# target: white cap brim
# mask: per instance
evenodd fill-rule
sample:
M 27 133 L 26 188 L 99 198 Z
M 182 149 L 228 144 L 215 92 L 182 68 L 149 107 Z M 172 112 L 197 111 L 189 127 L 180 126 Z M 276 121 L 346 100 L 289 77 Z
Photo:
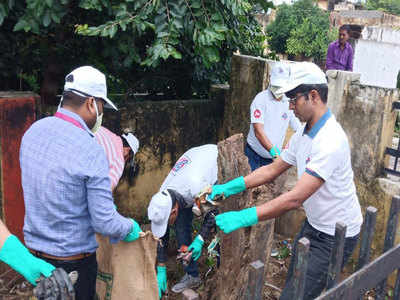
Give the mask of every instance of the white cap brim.
M 165 223 L 159 224 L 157 224 L 153 222 L 151 222 L 151 230 L 155 237 L 160 238 L 164 236 L 166 232 L 168 224 L 168 218 Z
M 113 109 L 117 111 L 118 111 L 118 109 L 115 105 L 110 99 L 106 98 L 105 99 L 103 98 L 106 103 L 105 106 L 106 108 Z
M 123 134 L 121 135 L 127 142 L 129 146 L 132 150 L 135 153 L 137 149 L 136 148 L 134 145 L 135 145 L 133 140 L 134 138 L 132 133 L 127 133 L 129 134 Z
M 162 191 L 164 192 L 159 192 L 153 196 L 148 208 L 148 217 L 151 222 L 151 229 L 153 233 L 157 238 L 161 238 L 165 235 L 168 225 L 169 217 L 171 212 L 172 206 L 172 200 L 170 195 L 167 190 Z M 165 193 L 169 196 L 161 196 L 160 193 Z M 161 200 L 160 197 L 165 198 Z
M 294 89 L 302 84 L 301 82 L 293 82 L 293 83 L 285 85 L 285 86 L 280 88 L 275 91 L 276 94 L 283 94 L 288 92 Z

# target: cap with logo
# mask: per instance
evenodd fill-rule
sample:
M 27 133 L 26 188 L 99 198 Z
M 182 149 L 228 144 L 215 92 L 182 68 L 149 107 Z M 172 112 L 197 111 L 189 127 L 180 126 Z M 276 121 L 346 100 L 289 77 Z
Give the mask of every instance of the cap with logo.
M 172 206 L 172 200 L 170 195 L 168 191 L 164 190 L 157 193 L 153 196 L 148 207 L 148 217 L 151 222 L 151 229 L 153 233 L 156 237 L 160 237 L 164 236 L 167 229 L 169 217 L 171 212 Z
M 66 76 L 65 80 L 64 91 L 70 91 L 83 97 L 91 97 L 102 98 L 106 102 L 105 107 L 113 109 L 118 110 L 114 103 L 109 99 L 107 97 L 107 90 L 106 79 L 104 74 L 98 70 L 90 66 L 82 66 L 74 70 Z
M 290 64 L 290 75 L 289 79 L 285 85 L 281 88 L 275 92 L 279 94 L 286 93 L 290 91 L 303 84 L 327 84 L 326 76 L 318 66 L 313 63 L 309 62 L 300 62 L 298 63 L 294 63 Z

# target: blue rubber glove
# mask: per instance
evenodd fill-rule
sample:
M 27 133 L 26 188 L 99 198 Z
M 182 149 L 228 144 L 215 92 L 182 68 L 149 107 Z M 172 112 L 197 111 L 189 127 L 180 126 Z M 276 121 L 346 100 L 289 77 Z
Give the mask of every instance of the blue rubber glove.
M 161 299 L 163 293 L 166 291 L 167 287 L 167 278 L 166 267 L 164 266 L 157 266 L 157 279 L 159 294 L 159 298 Z
M 209 200 L 213 200 L 216 196 L 223 194 L 226 198 L 230 196 L 241 192 L 247 189 L 245 184 L 244 177 L 242 176 L 234 179 L 224 184 L 220 185 L 213 185 L 212 188 L 212 192 L 211 194 L 207 196 Z
M 280 156 L 281 154 L 279 148 L 275 146 L 273 146 L 270 150 L 269 152 L 273 159 L 274 159 Z
M 31 254 L 28 250 L 19 240 L 16 236 L 10 235 L 6 240 L 3 245 L 0 251 L 0 260 L 4 262 L 20 274 L 33 285 L 36 286 L 36 280 L 42 275 L 46 277 L 49 277 L 55 268 L 54 266 L 38 258 Z
M 223 232 L 227 234 L 240 228 L 245 227 L 251 226 L 258 223 L 258 219 L 256 207 L 252 207 L 250 208 L 244 209 L 240 211 L 233 211 L 220 214 L 216 216 L 216 224 Z
M 137 240 L 139 237 L 139 233 L 142 232 L 142 231 L 139 225 L 135 220 L 131 219 L 132 223 L 133 221 L 133 226 L 130 233 L 125 237 L 123 241 L 127 242 L 131 242 Z
M 201 255 L 202 249 L 204 242 L 203 237 L 202 239 L 201 235 L 197 235 L 195 239 L 188 248 L 188 251 L 192 251 L 192 257 L 194 261 L 197 261 Z

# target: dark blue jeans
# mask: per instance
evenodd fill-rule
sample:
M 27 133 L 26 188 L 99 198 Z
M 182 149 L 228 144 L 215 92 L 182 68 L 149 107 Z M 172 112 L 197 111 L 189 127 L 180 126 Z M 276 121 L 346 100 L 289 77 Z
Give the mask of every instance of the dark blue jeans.
M 187 208 L 181 209 L 180 210 L 174 226 L 179 249 L 183 245 L 189 246 L 192 242 L 192 227 L 193 215 L 192 208 L 191 207 Z M 184 269 L 186 273 L 192 276 L 197 277 L 199 276 L 197 261 L 196 263 L 193 259 L 188 266 Z
M 273 160 L 269 158 L 264 158 L 260 156 L 246 143 L 245 150 L 245 154 L 248 158 L 248 161 L 252 171 L 253 171 L 258 168 L 269 164 L 273 162 Z
M 282 300 L 290 300 L 295 299 L 293 293 L 294 289 L 293 282 L 293 272 L 297 248 L 297 243 L 300 238 L 305 237 L 310 240 L 310 247 L 304 294 L 304 300 L 308 299 L 310 300 L 319 296 L 324 289 L 326 285 L 330 257 L 334 242 L 334 237 L 319 231 L 312 227 L 307 220 L 304 223 L 300 232 L 296 237 L 293 247 L 293 251 L 285 285 L 280 298 Z M 354 237 L 350 237 L 345 239 L 344 253 L 343 257 L 342 268 L 352 254 L 360 236 L 358 235 Z

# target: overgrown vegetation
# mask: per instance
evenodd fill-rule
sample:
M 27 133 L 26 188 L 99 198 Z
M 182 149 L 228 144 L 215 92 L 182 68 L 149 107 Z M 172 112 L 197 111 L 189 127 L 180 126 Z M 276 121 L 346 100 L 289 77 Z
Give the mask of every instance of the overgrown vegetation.
M 325 58 L 327 49 L 329 43 L 337 38 L 337 33 L 336 29 L 329 30 L 329 14 L 317 7 L 313 0 L 300 0 L 291 5 L 284 4 L 278 7 L 276 18 L 274 22 L 267 27 L 268 41 L 270 48 L 278 53 L 287 53 L 293 56 L 301 56 L 314 59 L 318 63 Z
M 400 0 L 367 0 L 366 4 L 366 8 L 370 10 L 379 10 L 387 12 L 393 14 L 400 15 Z
M 17 74 L 25 74 L 27 79 L 36 74 L 40 74 L 42 78 L 38 81 L 42 86 L 46 79 L 46 71 L 53 74 L 47 76 L 53 84 L 62 87 L 63 76 L 77 65 L 92 64 L 108 74 L 111 92 L 126 91 L 157 94 L 162 93 L 165 98 L 185 98 L 206 96 L 210 83 L 225 82 L 229 77 L 231 53 L 238 50 L 243 54 L 262 56 L 265 37 L 254 17 L 255 10 L 264 11 L 273 4 L 264 0 L 125 0 L 114 1 L 100 0 L 32 0 L 22 1 L 8 0 L 0 4 L 0 44 L 8 53 L 0 58 L 0 67 L 5 66 L 4 72 L 0 74 L 0 79 L 7 88 L 14 88 L 18 85 Z M 25 89 L 33 84 L 25 80 Z

